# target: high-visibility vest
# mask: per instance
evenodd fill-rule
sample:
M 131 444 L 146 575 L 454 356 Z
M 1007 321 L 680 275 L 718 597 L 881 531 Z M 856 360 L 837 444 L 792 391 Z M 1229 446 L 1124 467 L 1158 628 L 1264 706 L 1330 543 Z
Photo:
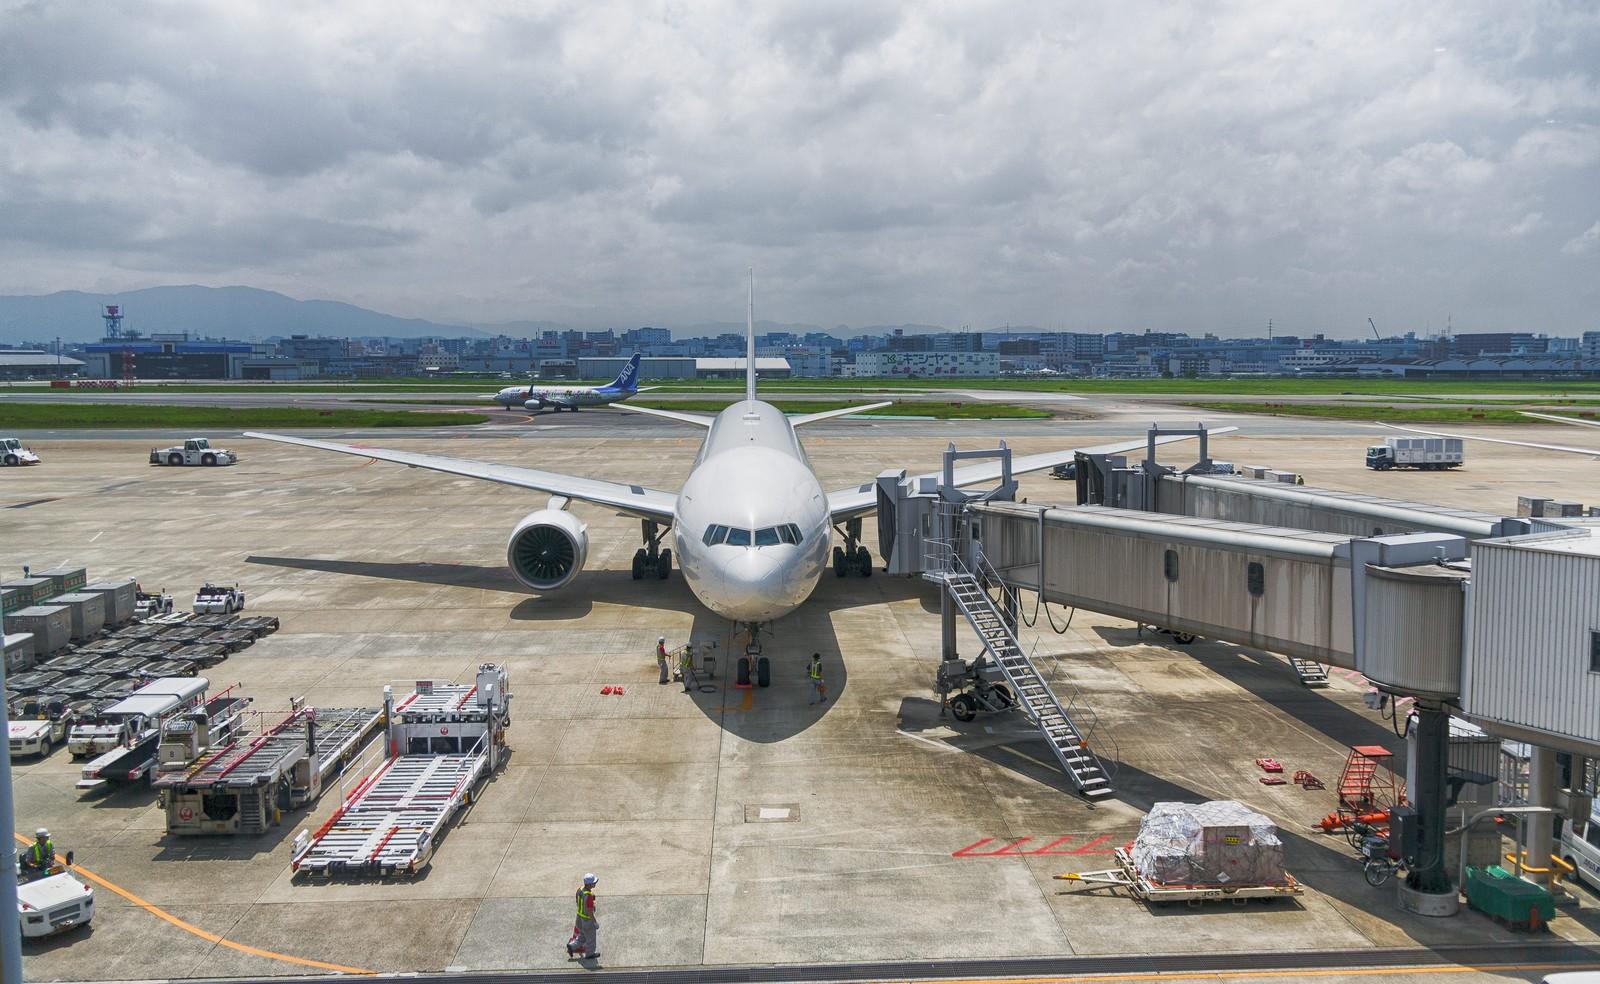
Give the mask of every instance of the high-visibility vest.
M 810 666 L 808 671 L 810 679 L 814 681 L 821 681 L 822 675 L 820 662 L 813 662 Z
M 689 669 L 692 664 L 692 652 L 687 646 L 680 652 L 679 659 L 679 664 L 681 669 Z
M 594 920 L 594 894 L 592 890 L 586 887 L 581 887 L 576 894 L 576 918 L 580 920 Z
M 48 860 L 53 861 L 55 854 L 55 849 L 51 840 L 46 840 L 42 844 L 36 840 L 31 847 L 33 863 L 37 866 L 43 866 Z

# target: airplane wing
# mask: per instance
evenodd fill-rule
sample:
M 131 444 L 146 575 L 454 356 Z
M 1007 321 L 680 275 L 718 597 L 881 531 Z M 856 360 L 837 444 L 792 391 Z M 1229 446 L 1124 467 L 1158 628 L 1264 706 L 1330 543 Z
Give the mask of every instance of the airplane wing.
M 1566 453 L 1586 455 L 1593 457 L 1600 457 L 1600 449 L 1574 447 L 1478 436 L 1467 434 L 1440 432 L 1378 422 L 1379 426 L 1394 430 L 1436 437 L 1452 438 Z
M 1012 458 L 1011 471 L 1013 476 L 1036 471 L 1074 460 L 1079 451 L 1088 454 L 1117 454 L 1147 448 L 1147 439 L 1137 439 L 1124 442 L 1017 457 Z M 836 522 L 869 512 L 876 508 L 876 483 L 867 483 L 859 486 L 828 493 L 828 501 L 832 520 Z M 966 486 L 999 479 L 1001 475 L 1001 461 L 989 460 L 977 464 L 956 468 L 953 475 L 956 486 Z M 1156 438 L 1156 444 L 1161 445 L 1190 439 L 1189 435 L 1176 434 Z M 1208 430 L 1212 436 L 1233 432 L 1238 427 L 1221 427 Z M 941 477 L 939 472 L 929 472 L 914 478 Z
M 659 417 L 709 428 L 716 418 L 704 415 L 659 409 L 619 402 L 611 405 L 616 408 L 631 412 Z
M 893 401 L 885 401 L 875 403 L 801 415 L 792 418 L 790 422 L 793 427 L 797 427 L 822 420 L 873 410 L 892 405 Z
M 1562 416 L 1525 411 L 1518 411 L 1524 416 L 1559 423 L 1592 427 L 1600 427 L 1600 422 L 1592 419 L 1581 419 Z
M 242 436 L 320 450 L 354 455 L 539 491 L 605 506 L 627 514 L 659 521 L 671 521 L 677 494 L 616 482 L 570 476 L 529 468 L 429 454 L 362 447 L 265 433 L 247 432 Z

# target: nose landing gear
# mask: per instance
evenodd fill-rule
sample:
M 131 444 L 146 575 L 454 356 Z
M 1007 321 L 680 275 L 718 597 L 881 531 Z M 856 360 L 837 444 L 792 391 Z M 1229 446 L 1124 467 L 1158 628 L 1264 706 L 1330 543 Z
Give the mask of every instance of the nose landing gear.
M 759 635 L 760 623 L 750 623 L 750 640 L 745 649 L 744 655 L 737 660 L 736 669 L 736 686 L 747 688 L 751 686 L 752 669 L 754 669 L 755 685 L 764 688 L 769 687 L 771 682 L 770 661 L 763 655 Z
M 860 517 L 846 520 L 844 530 L 840 532 L 844 539 L 844 544 L 834 546 L 832 553 L 832 564 L 836 576 L 842 578 L 853 572 L 865 577 L 870 577 L 872 572 L 872 558 L 867 548 L 860 543 L 862 522 Z
M 652 520 L 641 520 L 642 535 L 646 545 L 637 550 L 633 558 L 631 573 L 633 580 L 640 580 L 650 575 L 662 580 L 668 579 L 672 569 L 672 552 L 670 548 L 661 548 L 660 544 L 666 532 L 658 523 Z

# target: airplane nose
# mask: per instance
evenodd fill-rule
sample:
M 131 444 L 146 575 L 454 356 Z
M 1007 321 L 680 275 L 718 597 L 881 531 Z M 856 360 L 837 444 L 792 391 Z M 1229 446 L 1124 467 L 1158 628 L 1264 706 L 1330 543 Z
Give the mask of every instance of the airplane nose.
M 742 621 L 765 621 L 782 614 L 792 607 L 784 596 L 785 567 L 782 558 L 777 556 L 778 552 L 793 553 L 780 548 L 724 550 L 724 556 L 718 558 L 719 591 L 722 613 L 727 617 Z

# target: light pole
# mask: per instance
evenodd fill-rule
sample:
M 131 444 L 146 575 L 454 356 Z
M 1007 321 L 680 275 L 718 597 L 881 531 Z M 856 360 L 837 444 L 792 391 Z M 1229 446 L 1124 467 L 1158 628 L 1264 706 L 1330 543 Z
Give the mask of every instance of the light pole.
M 0 851 L 0 931 L 0 980 L 21 982 L 22 978 L 20 918 L 17 897 L 17 850 L 13 835 L 15 828 L 10 756 L 8 740 L 0 749 L 0 837 L 5 842 Z M 0 698 L 0 732 L 8 732 L 8 708 Z M 0 682 L 5 678 L 4 656 L 0 654 Z M 0 611 L 0 642 L 4 636 L 4 616 Z

